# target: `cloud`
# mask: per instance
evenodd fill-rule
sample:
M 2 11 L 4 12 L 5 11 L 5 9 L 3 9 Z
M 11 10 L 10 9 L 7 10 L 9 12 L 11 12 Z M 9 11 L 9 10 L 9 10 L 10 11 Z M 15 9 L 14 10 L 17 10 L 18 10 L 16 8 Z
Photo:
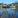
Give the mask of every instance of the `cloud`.
M 9 2 L 4 2 L 4 4 L 11 4 L 12 2 L 7 3 Z
M 16 1 L 14 0 L 1 0 L 0 2 L 6 3 L 7 4 L 14 3 Z

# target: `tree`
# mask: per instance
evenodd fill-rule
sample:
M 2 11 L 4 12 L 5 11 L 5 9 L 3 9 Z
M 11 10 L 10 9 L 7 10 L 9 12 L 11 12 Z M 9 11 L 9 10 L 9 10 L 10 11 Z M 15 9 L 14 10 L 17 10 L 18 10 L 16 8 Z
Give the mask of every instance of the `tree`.
M 1 3 L 0 3 L 1 6 L 3 4 Z
M 9 4 L 9 6 L 12 6 L 12 4 Z
M 12 6 L 12 2 L 11 4 L 7 4 L 10 6 Z

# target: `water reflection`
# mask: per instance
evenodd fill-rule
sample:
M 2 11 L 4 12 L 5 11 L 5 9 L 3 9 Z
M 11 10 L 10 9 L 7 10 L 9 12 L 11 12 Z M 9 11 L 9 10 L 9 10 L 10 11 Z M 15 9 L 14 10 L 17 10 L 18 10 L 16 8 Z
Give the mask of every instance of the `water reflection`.
M 15 9 L 12 9 L 12 8 L 6 8 L 5 11 L 4 10 L 3 11 L 1 10 L 0 11 L 2 11 L 2 18 L 5 18 L 5 17 L 7 18 L 7 17 L 10 18 L 12 16 L 12 13 L 13 13 L 13 15 L 15 14 Z M 6 17 L 6 16 L 8 16 Z

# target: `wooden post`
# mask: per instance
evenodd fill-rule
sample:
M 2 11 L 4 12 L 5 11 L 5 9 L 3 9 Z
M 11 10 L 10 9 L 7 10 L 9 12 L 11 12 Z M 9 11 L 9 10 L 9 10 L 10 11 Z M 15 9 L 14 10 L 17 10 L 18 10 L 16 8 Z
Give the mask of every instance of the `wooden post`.
M 0 18 L 2 18 L 2 16 L 0 16 Z

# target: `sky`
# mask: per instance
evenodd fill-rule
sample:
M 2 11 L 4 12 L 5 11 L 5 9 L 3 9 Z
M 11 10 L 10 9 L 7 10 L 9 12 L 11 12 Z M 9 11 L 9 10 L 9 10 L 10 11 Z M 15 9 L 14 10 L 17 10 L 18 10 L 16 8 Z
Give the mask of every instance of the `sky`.
M 2 3 L 2 2 L 7 4 L 14 3 L 16 2 L 14 1 L 18 1 L 18 0 L 0 0 L 0 3 Z

